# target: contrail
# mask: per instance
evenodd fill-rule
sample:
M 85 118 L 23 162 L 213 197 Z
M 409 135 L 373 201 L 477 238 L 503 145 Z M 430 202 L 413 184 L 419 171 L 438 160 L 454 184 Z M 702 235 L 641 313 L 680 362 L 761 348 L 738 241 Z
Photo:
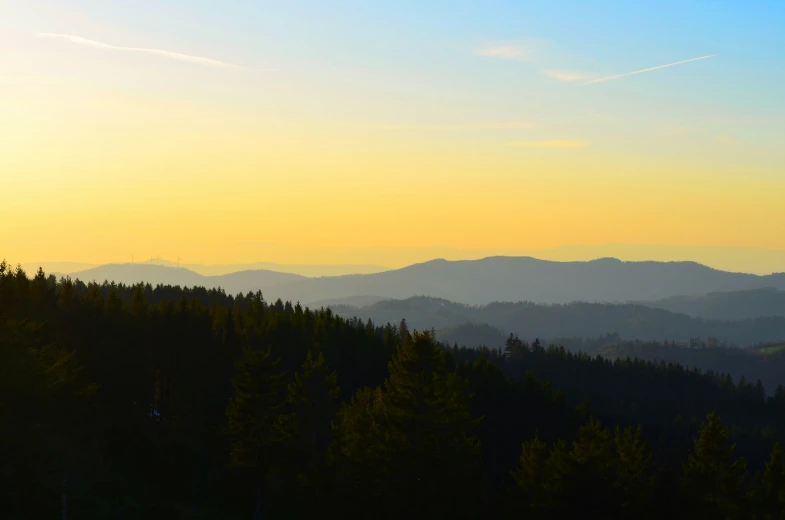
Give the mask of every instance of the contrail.
M 595 79 L 587 82 L 586 84 L 600 83 L 627 76 L 638 74 L 655 70 L 674 66 L 690 62 L 711 58 L 717 56 L 717 54 L 713 54 L 711 55 L 703 56 L 663 65 L 653 67 L 633 72 L 615 75 L 603 78 Z
M 161 56 L 185 62 L 194 63 L 216 67 L 231 68 L 243 68 L 243 67 L 225 62 L 204 57 L 188 55 L 164 50 L 144 48 L 128 47 L 117 46 L 87 39 L 82 37 L 63 34 L 43 33 L 37 33 L 37 36 L 52 39 L 62 39 L 76 44 L 93 47 L 119 51 L 137 52 Z

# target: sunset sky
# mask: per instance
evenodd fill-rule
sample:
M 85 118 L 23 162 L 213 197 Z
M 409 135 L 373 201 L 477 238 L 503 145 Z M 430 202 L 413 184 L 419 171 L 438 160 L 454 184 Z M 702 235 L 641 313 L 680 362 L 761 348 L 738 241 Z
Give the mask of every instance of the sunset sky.
M 739 247 L 785 251 L 785 2 L 585 1 L 233 1 L 36 1 L 0 0 L 0 257 L 16 263 L 49 260 L 101 263 L 159 256 L 194 263 L 403 263 L 400 251 L 435 246 L 488 252 L 606 244 Z

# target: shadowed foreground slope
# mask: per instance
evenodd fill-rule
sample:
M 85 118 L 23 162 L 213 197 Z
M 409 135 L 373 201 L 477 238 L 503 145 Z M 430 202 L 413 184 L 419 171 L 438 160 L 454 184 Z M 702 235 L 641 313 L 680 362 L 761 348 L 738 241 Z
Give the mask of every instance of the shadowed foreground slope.
M 442 349 L 429 334 L 409 330 L 407 324 L 381 324 L 338 318 L 329 310 L 313 311 L 284 301 L 266 302 L 259 293 L 234 298 L 219 290 L 57 283 L 42 272 L 31 278 L 0 263 L 0 462 L 0 502 L 4 518 L 50 518 L 68 512 L 72 518 L 310 518 L 327 512 L 346 518 L 553 518 L 657 518 L 775 518 L 785 507 L 780 490 L 785 474 L 778 441 L 785 439 L 785 390 L 766 398 L 763 386 L 693 370 L 638 361 L 612 362 L 508 338 L 504 350 Z

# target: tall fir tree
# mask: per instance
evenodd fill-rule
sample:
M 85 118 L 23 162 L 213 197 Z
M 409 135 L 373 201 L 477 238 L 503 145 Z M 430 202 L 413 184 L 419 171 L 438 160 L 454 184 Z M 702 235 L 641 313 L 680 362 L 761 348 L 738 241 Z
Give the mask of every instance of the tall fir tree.
M 281 461 L 279 448 L 287 437 L 282 425 L 284 415 L 286 380 L 279 368 L 279 360 L 273 360 L 270 350 L 256 350 L 247 347 L 236 365 L 236 373 L 232 380 L 232 394 L 226 409 L 226 431 L 230 441 L 230 465 L 238 470 L 253 484 L 255 497 L 254 517 L 259 517 L 270 504 L 270 498 L 279 484 L 276 470 Z
M 609 518 L 618 513 L 618 497 L 614 490 L 615 476 L 615 460 L 611 432 L 595 418 L 590 418 L 588 422 L 579 428 L 575 439 L 569 448 L 556 446 L 548 460 L 549 487 L 552 493 L 551 504 L 554 508 L 569 517 L 582 513 L 594 518 Z
M 324 459 L 329 442 L 331 425 L 337 410 L 340 389 L 337 385 L 337 374 L 326 365 L 323 354 L 319 352 L 315 360 L 309 350 L 300 371 L 294 375 L 294 379 L 288 386 L 287 403 L 286 430 L 289 436 L 288 440 L 290 457 L 286 465 L 299 486 L 313 486 L 318 474 L 323 467 Z
M 546 469 L 549 452 L 547 445 L 540 439 L 538 431 L 533 439 L 523 443 L 518 467 L 510 473 L 517 484 L 517 491 L 511 504 L 512 509 L 526 518 L 544 518 L 548 503 L 548 486 Z
M 342 508 L 349 518 L 360 518 L 370 510 L 378 509 L 380 504 L 390 504 L 394 499 L 394 490 L 389 485 L 392 460 L 395 455 L 391 441 L 391 433 L 386 424 L 384 406 L 384 394 L 381 387 L 366 387 L 356 392 L 349 401 L 342 404 L 333 427 L 333 439 L 327 456 L 338 480 L 334 490 L 335 500 Z
M 760 512 L 759 517 L 763 520 L 785 520 L 785 458 L 782 447 L 779 442 L 775 442 L 761 479 L 759 491 L 759 498 Z
M 653 507 L 651 490 L 654 484 L 653 479 L 653 456 L 646 443 L 643 439 L 643 431 L 640 425 L 634 432 L 631 427 L 622 430 L 618 425 L 614 431 L 613 442 L 616 458 L 616 472 L 614 486 L 619 497 L 620 514 L 625 517 L 647 518 L 654 512 Z
M 742 459 L 734 459 L 735 445 L 729 444 L 729 433 L 716 413 L 711 413 L 706 418 L 699 431 L 698 437 L 694 441 L 694 447 L 683 467 L 682 491 L 686 494 L 686 504 L 695 518 L 709 518 L 740 519 L 748 517 L 751 506 L 748 487 L 748 476 L 746 462 Z
M 385 383 L 385 415 L 396 455 L 392 462 L 393 485 L 400 496 L 407 496 L 415 514 L 429 514 L 432 503 L 453 504 L 455 514 L 466 514 L 468 504 L 461 504 L 470 488 L 481 484 L 475 479 L 479 472 L 480 456 L 479 442 L 474 435 L 478 422 L 470 416 L 467 397 L 462 384 L 455 373 L 448 371 L 442 351 L 429 332 L 422 333 L 415 331 L 411 338 L 407 338 L 389 363 L 389 376 Z
M 338 468 L 353 487 L 352 496 L 374 497 L 377 509 L 383 510 L 387 518 L 396 518 L 406 514 L 421 517 L 460 518 L 472 516 L 472 507 L 481 505 L 476 496 L 484 496 L 479 444 L 473 434 L 478 422 L 469 415 L 467 395 L 456 374 L 448 371 L 441 350 L 429 333 L 415 332 L 398 349 L 389 364 L 389 376 L 382 389 L 367 389 L 360 392 L 342 409 L 336 429 L 336 451 Z

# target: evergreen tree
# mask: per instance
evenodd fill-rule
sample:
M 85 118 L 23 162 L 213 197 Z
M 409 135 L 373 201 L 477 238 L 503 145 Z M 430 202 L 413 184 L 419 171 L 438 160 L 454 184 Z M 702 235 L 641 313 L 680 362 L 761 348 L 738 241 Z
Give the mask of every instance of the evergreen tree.
M 782 446 L 777 441 L 772 450 L 760 483 L 759 495 L 760 507 L 760 518 L 764 520 L 785 520 L 785 464 Z
M 147 303 L 143 284 L 140 284 L 135 287 L 131 307 L 131 313 L 133 316 L 138 318 L 146 315 L 147 309 Z
M 615 487 L 620 497 L 620 504 L 621 514 L 626 517 L 644 518 L 653 511 L 651 490 L 654 485 L 652 471 L 652 454 L 643 438 L 643 431 L 640 425 L 633 433 L 632 427 L 622 430 L 618 425 L 615 430 L 613 440 L 616 456 L 616 466 Z
M 582 513 L 592 518 L 611 518 L 616 514 L 619 506 L 619 497 L 614 488 L 615 480 L 615 460 L 611 432 L 596 419 L 591 418 L 588 423 L 581 426 L 569 450 L 557 446 L 552 452 L 548 462 L 548 471 L 553 495 L 551 504 L 569 518 Z
M 268 507 L 272 487 L 277 484 L 275 471 L 281 462 L 279 447 L 287 437 L 282 427 L 285 400 L 285 378 L 278 368 L 279 360 L 273 360 L 269 349 L 265 351 L 247 348 L 236 364 L 236 373 L 232 380 L 233 392 L 226 409 L 227 424 L 226 429 L 230 442 L 230 465 L 241 470 L 241 473 L 247 475 L 255 487 L 256 501 L 255 516 L 260 516 L 264 508 Z
M 325 362 L 323 355 L 320 351 L 315 361 L 309 349 L 300 372 L 296 373 L 293 380 L 288 386 L 287 404 L 289 412 L 287 416 L 286 429 L 289 434 L 289 440 L 291 457 L 287 462 L 287 467 L 295 471 L 297 480 L 302 484 L 313 484 L 314 473 L 321 468 L 329 440 L 331 423 L 337 410 L 337 402 L 340 392 L 337 382 L 337 372 L 330 371 Z
M 456 513 L 465 513 L 467 504 L 458 506 L 466 495 L 461 489 L 468 491 L 476 480 L 479 460 L 479 441 L 472 435 L 478 423 L 469 414 L 468 401 L 456 374 L 448 371 L 440 348 L 429 333 L 415 333 L 410 339 L 406 339 L 389 363 L 389 376 L 385 384 L 385 413 L 389 426 L 396 455 L 391 462 L 393 485 L 399 496 L 407 496 L 413 512 L 427 513 L 430 505 L 452 503 Z
M 399 345 L 402 345 L 411 338 L 408 326 L 405 318 L 400 321 L 398 328 Z
M 512 505 L 518 513 L 523 512 L 526 518 L 544 518 L 548 503 L 547 472 L 546 466 L 549 453 L 547 445 L 541 441 L 537 432 L 532 440 L 523 443 L 521 455 L 519 461 L 519 467 L 511 473 L 518 487 L 518 495 Z
M 699 518 L 723 518 L 727 519 L 746 518 L 749 513 L 749 499 L 747 487 L 747 471 L 746 462 L 742 459 L 734 459 L 734 445 L 729 445 L 729 432 L 722 424 L 717 413 L 710 413 L 701 427 L 698 436 L 694 441 L 694 447 L 683 467 L 683 490 L 686 494 L 687 506 L 691 508 L 693 515 Z
M 456 375 L 447 370 L 442 352 L 429 333 L 415 332 L 398 350 L 389 364 L 389 376 L 382 390 L 367 390 L 358 394 L 342 412 L 338 435 L 338 449 L 345 459 L 343 463 L 352 471 L 359 493 L 380 498 L 388 515 L 395 517 L 404 514 L 422 515 L 444 514 L 449 511 L 453 518 L 466 516 L 477 501 L 473 497 L 483 482 L 477 478 L 480 473 L 480 459 L 479 442 L 471 435 L 478 422 L 469 415 L 467 397 Z M 375 471 L 380 477 L 359 483 L 355 476 Z M 401 497 L 407 497 L 405 504 L 401 502 Z
M 334 427 L 334 439 L 328 455 L 339 481 L 335 486 L 336 501 L 340 503 L 349 518 L 360 518 L 370 510 L 378 509 L 380 505 L 394 503 L 394 490 L 388 485 L 392 462 L 395 455 L 385 419 L 383 390 L 379 387 L 374 388 L 366 387 L 357 392 L 350 400 L 341 406 Z

